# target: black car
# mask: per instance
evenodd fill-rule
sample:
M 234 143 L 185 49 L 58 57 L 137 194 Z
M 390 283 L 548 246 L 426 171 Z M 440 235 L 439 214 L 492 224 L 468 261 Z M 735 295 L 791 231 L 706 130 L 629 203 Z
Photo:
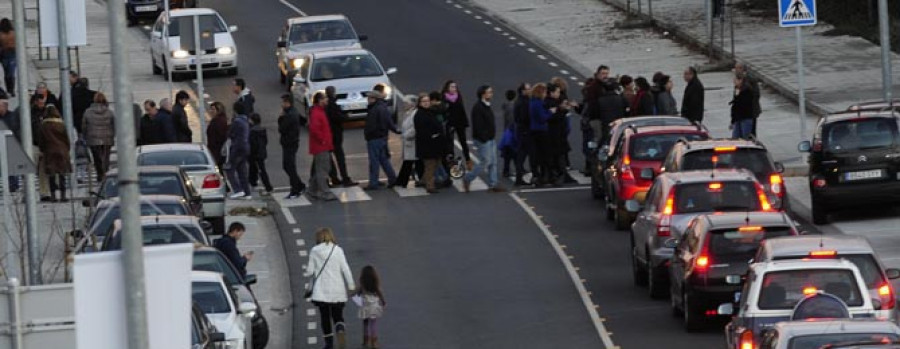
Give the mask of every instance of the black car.
M 85 234 L 90 239 L 84 244 L 85 250 L 99 250 L 101 243 L 115 220 L 120 219 L 120 213 L 119 198 L 112 198 L 100 202 L 87 222 Z M 186 201 L 182 196 L 166 195 L 149 195 L 147 196 L 141 196 L 140 216 L 166 215 L 192 215 L 191 209 L 188 206 Z M 77 237 L 81 238 L 81 234 Z
M 191 316 L 191 349 L 213 349 L 217 348 L 217 343 L 225 342 L 225 335 L 217 330 L 209 321 L 205 313 L 198 307 L 196 303 L 192 303 Z
M 775 237 L 797 235 L 797 229 L 790 218 L 783 212 L 764 212 L 742 213 L 728 213 L 706 214 L 695 217 L 688 225 L 682 238 L 667 240 L 666 244 L 675 249 L 669 265 L 670 294 L 673 313 L 683 315 L 684 328 L 688 331 L 699 330 L 705 323 L 718 317 L 717 308 L 720 304 L 734 301 L 734 294 L 742 289 L 740 283 L 727 278 L 746 274 L 749 268 L 749 261 L 754 257 L 762 240 Z
M 202 198 L 195 188 L 190 178 L 182 168 L 175 166 L 139 166 L 138 181 L 140 195 L 174 195 L 184 197 L 192 211 L 192 215 L 200 216 L 203 209 Z M 93 202 L 85 201 L 83 205 L 88 206 L 102 200 L 118 197 L 118 169 L 108 171 L 100 187 L 100 193 L 94 193 Z
M 155 20 L 165 9 L 165 5 L 164 0 L 126 0 L 126 17 L 129 25 L 133 25 L 137 23 L 139 19 L 148 19 Z M 169 0 L 169 5 L 170 9 L 183 8 L 191 8 L 196 7 L 197 0 Z
M 900 132 L 898 132 L 898 120 L 900 114 L 890 111 L 860 111 L 841 113 L 827 116 L 820 119 L 816 127 L 812 141 L 802 141 L 798 147 L 801 152 L 809 152 L 809 183 L 811 196 L 813 224 L 827 224 L 829 213 L 837 209 L 870 204 L 895 204 L 900 202 Z
M 674 145 L 660 168 L 660 172 L 671 172 L 729 168 L 749 170 L 763 186 L 772 207 L 787 212 L 787 192 L 783 177 L 784 167 L 781 163 L 774 161 L 764 144 L 757 140 L 727 139 L 693 140 L 681 139 Z

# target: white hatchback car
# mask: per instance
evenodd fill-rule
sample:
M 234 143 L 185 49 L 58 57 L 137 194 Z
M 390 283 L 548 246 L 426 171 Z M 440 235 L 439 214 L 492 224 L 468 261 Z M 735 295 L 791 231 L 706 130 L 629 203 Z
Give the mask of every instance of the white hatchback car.
M 225 348 L 232 349 L 252 349 L 252 337 L 250 320 L 258 310 L 256 305 L 251 302 L 239 302 L 237 297 L 224 281 L 222 274 L 204 271 L 192 271 L 191 277 L 192 283 L 192 299 L 207 316 L 216 329 L 225 334 Z
M 193 42 L 193 38 L 186 38 L 181 36 L 194 33 L 189 27 L 193 25 L 194 16 L 198 18 L 201 32 L 201 46 L 207 47 L 199 59 L 203 71 L 224 71 L 231 75 L 236 75 L 238 71 L 238 61 L 237 48 L 231 33 L 237 31 L 237 26 L 228 26 L 222 17 L 215 10 L 206 8 L 170 10 L 171 20 L 165 12 L 161 13 L 151 30 L 150 48 L 153 73 L 166 75 L 170 70 L 174 76 L 180 74 L 195 73 L 198 60 L 194 50 L 188 50 L 182 46 L 182 42 Z M 167 38 L 162 37 L 168 23 Z

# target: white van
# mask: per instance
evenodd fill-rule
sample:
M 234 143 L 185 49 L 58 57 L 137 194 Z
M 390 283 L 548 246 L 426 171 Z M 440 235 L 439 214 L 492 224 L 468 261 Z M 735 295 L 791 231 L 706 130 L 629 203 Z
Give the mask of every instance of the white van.
M 212 34 L 214 46 L 205 50 L 200 60 L 203 71 L 222 71 L 235 76 L 238 72 L 238 62 L 236 45 L 231 33 L 237 31 L 237 26 L 228 26 L 221 16 L 213 9 L 203 8 L 195 9 L 181 9 L 171 10 L 171 22 L 164 11 L 160 14 L 151 31 L 151 48 L 153 73 L 167 75 L 168 70 L 172 72 L 174 78 L 177 74 L 196 73 L 197 56 L 193 52 L 181 48 L 181 18 L 190 18 L 193 24 L 193 17 L 198 17 L 202 36 L 207 32 Z M 168 38 L 163 37 L 165 27 L 168 22 Z M 185 35 L 193 32 L 185 29 Z

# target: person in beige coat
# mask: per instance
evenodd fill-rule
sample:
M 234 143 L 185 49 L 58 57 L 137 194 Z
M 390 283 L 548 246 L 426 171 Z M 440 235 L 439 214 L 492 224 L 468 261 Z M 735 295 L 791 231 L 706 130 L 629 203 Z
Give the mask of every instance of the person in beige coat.
M 102 181 L 110 165 L 110 154 L 115 138 L 115 115 L 109 108 L 108 100 L 102 92 L 97 92 L 94 97 L 93 103 L 84 113 L 82 124 L 85 142 L 89 146 L 97 176 L 98 181 Z
M 53 202 L 57 201 L 56 191 L 60 192 L 59 201 L 66 202 L 65 174 L 72 173 L 72 169 L 70 157 L 70 151 L 71 143 L 64 123 L 56 106 L 50 105 L 47 108 L 46 116 L 40 125 L 40 139 L 39 146 L 40 150 L 43 155 L 41 159 L 43 168 L 44 168 L 49 179 L 50 193 L 50 201 Z

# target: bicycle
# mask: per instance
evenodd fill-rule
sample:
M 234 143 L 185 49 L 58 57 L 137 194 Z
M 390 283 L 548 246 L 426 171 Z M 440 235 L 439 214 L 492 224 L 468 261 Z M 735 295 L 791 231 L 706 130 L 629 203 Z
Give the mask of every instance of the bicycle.
M 459 179 L 465 176 L 467 169 L 467 165 L 464 157 L 460 156 L 455 156 L 455 158 L 453 154 L 448 155 L 448 162 L 450 163 L 449 170 L 451 178 L 455 179 Z

